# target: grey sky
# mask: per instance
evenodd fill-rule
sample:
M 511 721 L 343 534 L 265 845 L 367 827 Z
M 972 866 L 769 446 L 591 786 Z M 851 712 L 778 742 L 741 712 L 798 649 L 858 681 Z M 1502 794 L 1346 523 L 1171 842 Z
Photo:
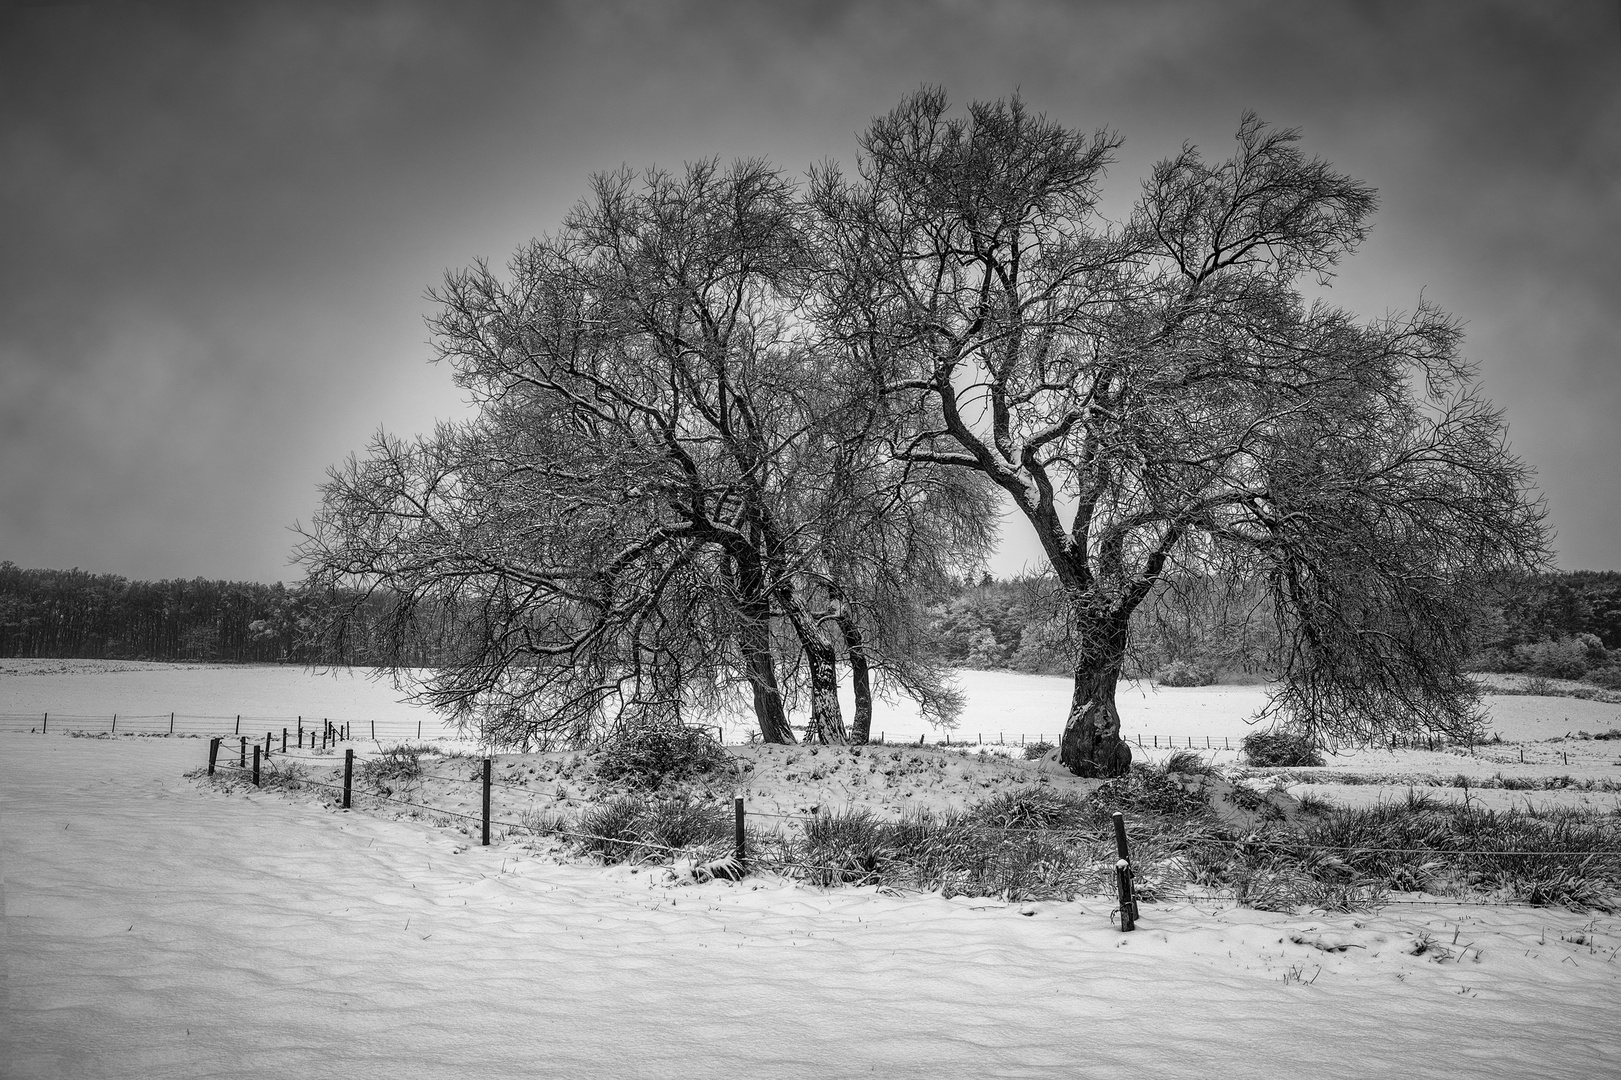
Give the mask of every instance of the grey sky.
M 1412 306 L 1421 292 L 1465 321 L 1486 394 L 1508 411 L 1515 448 L 1540 471 L 1564 568 L 1621 568 L 1621 257 L 1621 8 L 1612 0 L 1571 3 L 1194 3 L 557 4 L 47 4 L 0 13 L 0 557 L 25 566 L 75 567 L 142 578 L 194 576 L 292 580 L 290 523 L 309 517 L 325 467 L 357 449 L 379 425 L 407 436 L 461 411 L 447 371 L 427 364 L 424 291 L 446 271 L 484 257 L 499 265 L 521 241 L 553 228 L 595 171 L 707 157 L 766 156 L 797 172 L 820 158 L 850 158 L 858 130 L 921 84 L 941 84 L 958 103 L 1021 91 L 1031 106 L 1076 127 L 1115 127 L 1126 139 L 1105 210 L 1123 216 L 1148 164 L 1191 140 L 1220 158 L 1243 109 L 1304 131 L 1306 148 L 1380 189 L 1374 235 L 1344 268 L 1331 296 L 1367 316 Z M 1034 556 L 1015 521 L 999 572 Z

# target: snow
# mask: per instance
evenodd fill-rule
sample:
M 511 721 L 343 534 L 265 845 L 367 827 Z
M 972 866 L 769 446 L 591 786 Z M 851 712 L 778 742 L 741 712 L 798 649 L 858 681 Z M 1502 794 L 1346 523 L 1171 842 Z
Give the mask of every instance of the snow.
M 1143 904 L 1139 932 L 1119 934 L 1101 901 L 1014 907 L 994 901 L 804 888 L 774 879 L 675 887 L 656 870 L 554 864 L 509 843 L 480 849 L 458 833 L 258 793 L 228 797 L 182 776 L 205 756 L 197 739 L 79 739 L 0 731 L 0 895 L 4 904 L 5 1011 L 0 1018 L 0 1075 L 10 1078 L 669 1076 L 747 1077 L 1185 1075 L 1588 1077 L 1612 1073 L 1621 1034 L 1621 918 L 1517 907 L 1389 906 L 1375 914 L 1290 916 L 1187 903 Z

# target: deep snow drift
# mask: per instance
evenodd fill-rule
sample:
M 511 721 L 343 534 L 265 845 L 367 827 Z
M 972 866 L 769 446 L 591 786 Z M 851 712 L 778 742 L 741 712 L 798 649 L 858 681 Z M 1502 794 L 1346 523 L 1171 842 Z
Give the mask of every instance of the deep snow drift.
M 657 870 L 558 865 L 528 857 L 517 846 L 469 847 L 461 834 L 258 794 L 227 797 L 182 777 L 206 755 L 195 739 L 84 739 L 0 732 L 0 859 L 6 983 L 0 1029 L 0 1073 L 6 1077 L 965 1076 L 1365 1076 L 1588 1077 L 1611 1073 L 1621 1036 L 1621 919 L 1549 910 L 1452 906 L 1390 907 L 1371 915 L 1283 915 L 1181 904 L 1144 905 L 1138 933 L 1119 934 L 1102 903 L 1040 904 L 1032 917 L 994 901 L 809 889 L 771 880 L 674 887 Z

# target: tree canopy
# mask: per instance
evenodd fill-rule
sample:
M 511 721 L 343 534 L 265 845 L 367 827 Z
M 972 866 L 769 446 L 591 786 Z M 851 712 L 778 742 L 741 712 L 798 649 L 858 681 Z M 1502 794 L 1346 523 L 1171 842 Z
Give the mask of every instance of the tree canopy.
M 873 675 L 946 716 L 954 704 L 942 671 L 917 649 L 917 583 L 976 566 L 995 535 L 997 492 L 1035 532 L 1052 570 L 1052 634 L 1071 655 L 1075 689 L 1061 754 L 1081 775 L 1121 772 L 1129 761 L 1113 696 L 1139 610 L 1175 581 L 1230 582 L 1270 603 L 1282 637 L 1276 710 L 1319 739 L 1354 739 L 1416 728 L 1461 733 L 1476 717 L 1461 665 L 1471 647 L 1472 582 L 1544 562 L 1546 530 L 1525 468 L 1507 449 L 1503 417 L 1477 394 L 1457 323 L 1433 304 L 1370 320 L 1308 295 L 1367 236 L 1375 192 L 1301 150 L 1299 134 L 1243 116 L 1232 155 L 1212 163 L 1192 146 L 1156 166 L 1119 222 L 1099 210 L 1099 182 L 1121 140 L 1110 131 L 1078 132 L 1030 111 L 1018 97 L 952 112 L 942 91 L 922 90 L 871 124 L 850 174 L 823 165 L 800 188 L 764 161 L 603 175 L 556 235 L 525 247 L 501 279 L 482 266 L 450 275 L 436 294 L 435 339 L 479 415 L 409 444 L 379 436 L 368 458 L 335 471 L 303 554 L 314 577 L 333 584 L 381 584 L 403 597 L 401 627 L 420 604 L 448 605 L 465 618 L 456 657 L 428 678 L 428 699 L 506 730 L 578 735 L 607 717 L 721 708 L 734 688 L 747 687 L 763 738 L 792 740 L 788 711 L 803 702 L 811 739 L 849 738 L 836 693 L 842 663 L 856 685 L 858 740 Z

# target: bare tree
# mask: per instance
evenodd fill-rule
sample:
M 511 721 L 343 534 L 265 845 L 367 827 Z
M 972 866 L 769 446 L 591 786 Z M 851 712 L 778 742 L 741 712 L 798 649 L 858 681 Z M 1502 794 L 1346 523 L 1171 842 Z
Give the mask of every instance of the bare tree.
M 1319 738 L 1352 739 L 1417 727 L 1460 732 L 1476 721 L 1471 686 L 1459 672 L 1468 644 L 1463 587 L 1483 570 L 1537 564 L 1546 550 L 1540 507 L 1527 496 L 1528 472 L 1505 448 L 1502 417 L 1475 394 L 1455 323 L 1427 302 L 1407 314 L 1366 321 L 1301 293 L 1308 278 L 1325 285 L 1337 261 L 1363 240 L 1375 202 L 1372 190 L 1298 150 L 1297 135 L 1244 116 L 1232 158 L 1210 165 L 1192 147 L 1155 167 L 1128 221 L 1114 226 L 1097 212 L 1098 182 L 1120 140 L 1105 131 L 1088 136 L 1029 113 L 1017 97 L 951 116 L 943 93 L 921 91 L 870 127 L 852 180 L 825 168 L 812 184 L 830 262 L 822 280 L 822 317 L 862 359 L 896 418 L 896 459 L 976 472 L 991 479 L 1035 530 L 1061 592 L 1074 648 L 1074 692 L 1061 750 L 1064 764 L 1081 775 L 1120 774 L 1130 761 L 1114 699 L 1135 613 L 1166 574 L 1253 574 L 1265 579 L 1287 641 L 1275 707 Z
M 944 501 L 924 489 L 930 469 L 874 471 L 861 443 L 862 392 L 853 392 L 842 353 L 821 348 L 799 300 L 810 271 L 802 205 L 791 184 L 766 163 L 751 161 L 727 169 L 702 161 L 678 176 L 661 171 L 602 175 L 556 236 L 528 244 L 501 279 L 483 265 L 450 276 L 436 294 L 435 343 L 479 411 L 477 418 L 410 445 L 380 437 L 368 458 L 335 472 L 302 553 L 313 575 L 324 582 L 384 587 L 400 599 L 400 627 L 429 604 L 458 627 L 445 662 L 427 677 L 427 700 L 508 734 L 574 739 L 611 718 L 722 709 L 733 686 L 747 685 L 762 738 L 791 743 L 789 710 L 801 697 L 809 706 L 808 739 L 847 741 L 838 695 L 840 648 L 867 702 L 872 671 L 943 709 L 952 704 L 940 671 L 902 655 L 913 644 L 896 630 L 905 582 L 856 571 L 875 544 L 898 545 L 904 555 L 882 565 L 892 575 L 915 573 L 957 556 L 939 553 L 953 529 L 881 528 L 879 541 L 842 524 L 876 500 L 963 513 L 960 533 L 988 538 L 972 484 L 936 485 L 960 497 Z

